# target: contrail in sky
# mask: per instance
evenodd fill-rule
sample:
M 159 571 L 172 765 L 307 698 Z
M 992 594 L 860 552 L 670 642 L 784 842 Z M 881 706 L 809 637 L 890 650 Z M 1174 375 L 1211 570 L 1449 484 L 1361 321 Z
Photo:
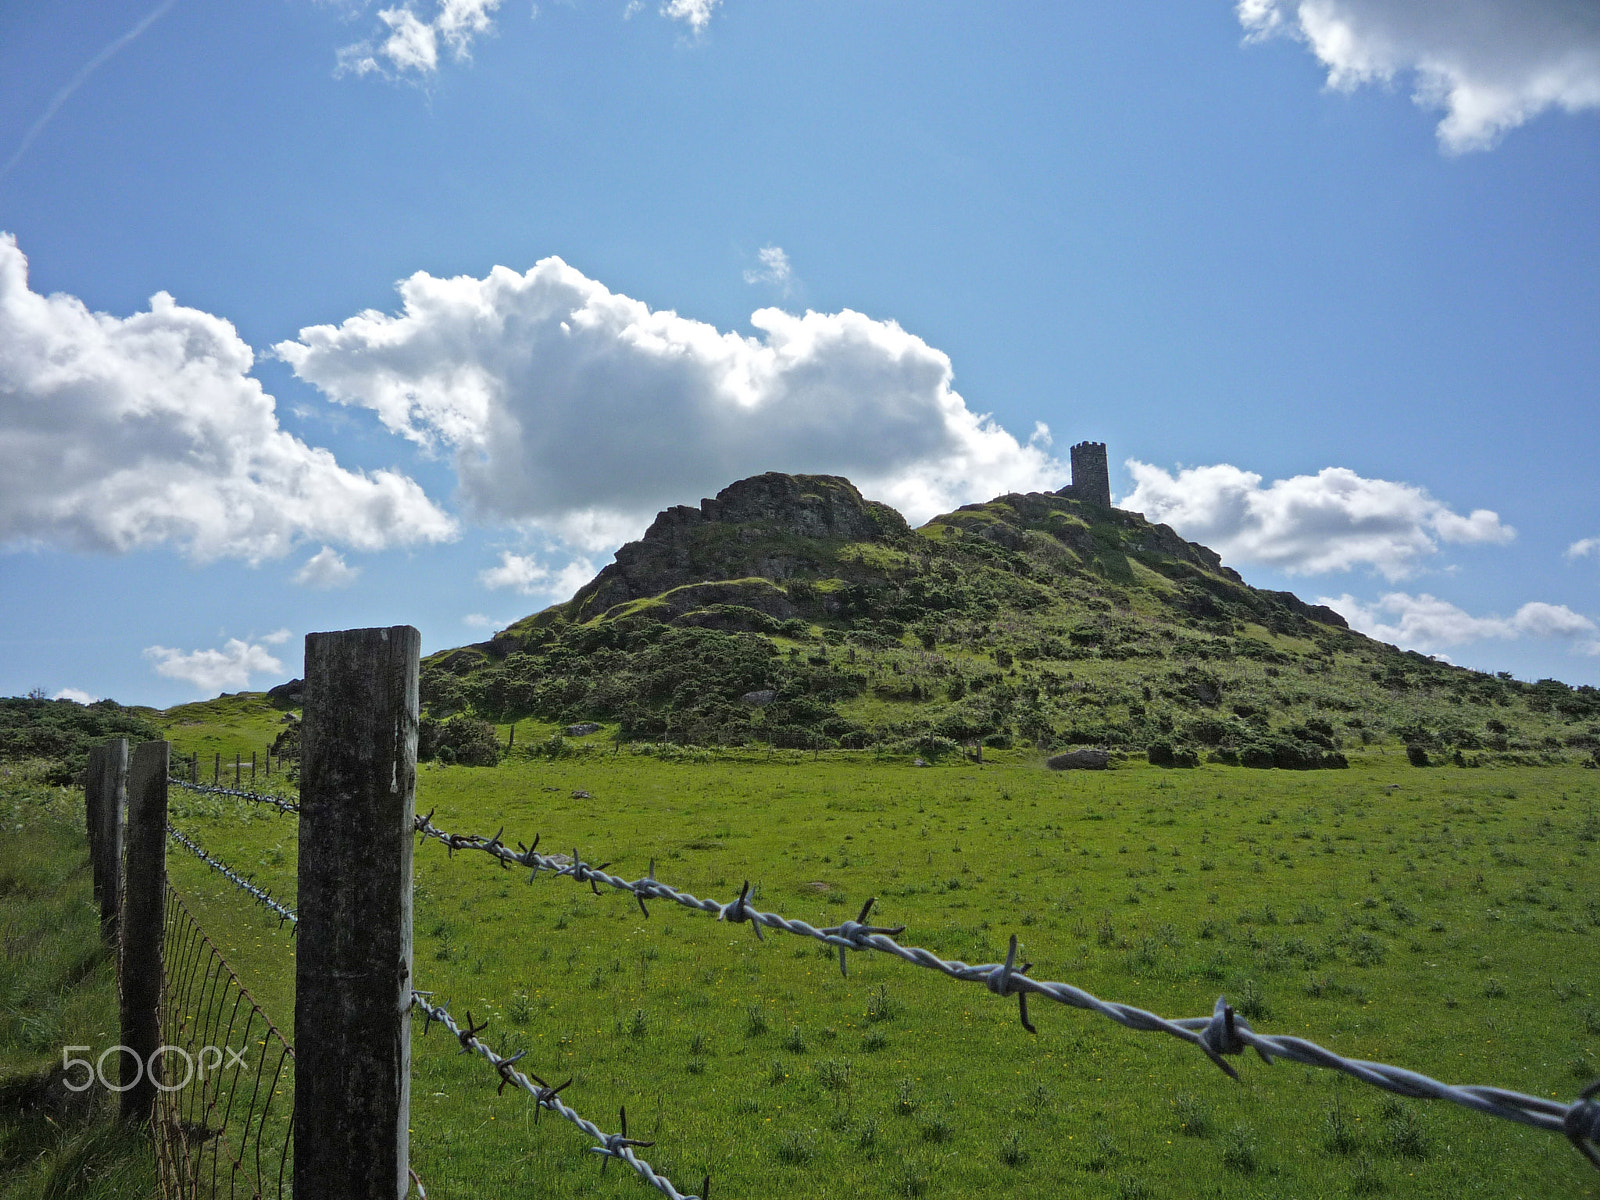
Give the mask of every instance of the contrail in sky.
M 0 170 L 0 178 L 4 178 L 20 160 L 33 142 L 68 99 L 101 66 L 138 37 L 175 4 L 177 0 L 164 0 L 124 34 L 106 46 L 85 65 L 53 98 L 42 115 L 28 130 L 15 152 Z

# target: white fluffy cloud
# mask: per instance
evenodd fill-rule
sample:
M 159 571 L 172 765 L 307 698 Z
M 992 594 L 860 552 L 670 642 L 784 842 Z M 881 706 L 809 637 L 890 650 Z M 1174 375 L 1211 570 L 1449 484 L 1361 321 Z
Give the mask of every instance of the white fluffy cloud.
M 1428 651 L 1490 639 L 1515 639 L 1523 636 L 1572 641 L 1597 633 L 1595 622 L 1563 605 L 1533 602 L 1522 605 L 1511 617 L 1475 617 L 1454 604 L 1426 593 L 1415 595 L 1397 592 L 1384 595 L 1373 605 L 1364 605 L 1349 594 L 1318 600 L 1343 615 L 1354 628 L 1370 636 L 1409 649 Z
M 1183 469 L 1174 474 L 1130 458 L 1126 464 L 1138 486 L 1120 505 L 1172 526 L 1185 537 L 1208 545 L 1231 564 L 1259 564 L 1302 575 L 1370 566 L 1392 580 L 1412 574 L 1421 560 L 1437 552 L 1438 543 L 1505 543 L 1516 535 L 1493 511 L 1479 509 L 1464 517 L 1414 485 L 1362 477 L 1342 467 L 1262 484 L 1262 476 L 1225 464 Z
M 787 294 L 793 280 L 793 272 L 791 263 L 785 251 L 777 245 L 769 245 L 761 248 L 758 252 L 759 267 L 745 270 L 743 274 L 746 282 L 752 284 L 769 284 L 780 288 Z
M 360 569 L 348 565 L 341 554 L 325 544 L 320 551 L 307 560 L 293 578 L 294 583 L 323 590 L 350 586 L 360 574 Z
M 314 326 L 274 349 L 301 376 L 341 403 L 371 407 L 388 428 L 421 444 L 452 449 L 464 499 L 482 517 L 529 522 L 572 541 L 573 530 L 638 530 L 662 505 L 694 501 L 741 477 L 769 470 L 839 473 L 916 520 L 998 492 L 1060 487 L 1067 472 L 1048 452 L 1048 430 L 1040 425 L 1026 444 L 968 406 L 953 388 L 949 358 L 896 324 L 847 311 L 796 316 L 770 307 L 752 314 L 759 335 L 745 338 L 611 292 L 555 257 L 522 274 L 497 266 L 484 278 L 414 275 L 400 285 L 403 308 L 397 316 L 368 311 L 335 326 Z
M 523 595 L 544 595 L 557 602 L 567 600 L 596 574 L 597 569 L 591 560 L 578 558 L 560 567 L 551 567 L 534 556 L 502 551 L 500 565 L 480 572 L 479 581 L 483 586 L 493 589 L 510 587 Z
M 378 11 L 378 17 L 387 31 L 372 39 L 341 48 L 337 54 L 337 74 L 425 77 L 436 74 L 442 49 L 459 61 L 469 60 L 472 41 L 493 31 L 493 16 L 502 0 L 440 0 L 437 10 L 429 21 L 421 18 L 409 3 Z
M 1589 0 L 1237 0 L 1236 11 L 1250 41 L 1283 34 L 1303 41 L 1327 69 L 1329 87 L 1347 92 L 1367 83 L 1386 83 L 1407 74 L 1414 83 L 1413 99 L 1420 106 L 1446 112 L 1436 131 L 1442 147 L 1452 153 L 1488 148 L 1505 132 L 1554 107 L 1573 112 L 1600 107 L 1600 6 Z
M 1566 549 L 1565 556 L 1572 559 L 1588 556 L 1600 552 L 1600 538 L 1585 538 L 1574 542 Z
M 82 705 L 87 705 L 94 702 L 96 698 L 91 694 L 75 688 L 65 687 L 52 694 L 51 699 L 56 700 L 69 700 Z
M 661 14 L 669 19 L 679 21 L 688 26 L 694 35 L 698 37 L 709 24 L 715 11 L 719 6 L 722 0 L 665 0 L 660 9 Z
M 221 649 L 196 650 L 188 652 L 158 645 L 145 648 L 144 655 L 153 662 L 158 674 L 190 683 L 203 693 L 232 689 L 237 691 L 248 688 L 251 674 L 282 673 L 283 664 L 267 647 L 288 641 L 288 630 L 279 630 L 253 643 L 231 637 Z
M 74 296 L 35 294 L 28 286 L 26 260 L 10 235 L 0 234 L 0 463 L 0 546 L 47 542 L 116 552 L 163 542 L 177 544 L 198 561 L 229 556 L 254 561 L 286 553 L 301 539 L 315 538 L 362 549 L 452 538 L 455 522 L 430 502 L 416 482 L 391 470 L 367 474 L 342 468 L 328 451 L 308 446 L 279 428 L 273 400 L 249 374 L 254 355 L 228 322 L 157 293 L 149 310 L 123 319 L 91 312 Z

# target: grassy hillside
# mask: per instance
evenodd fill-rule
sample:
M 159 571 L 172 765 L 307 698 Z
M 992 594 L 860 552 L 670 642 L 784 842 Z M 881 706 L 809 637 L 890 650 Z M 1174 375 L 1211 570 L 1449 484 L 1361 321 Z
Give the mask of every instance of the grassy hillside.
M 860 748 L 930 757 L 966 746 L 1168 748 L 1179 762 L 1201 759 L 1258 766 L 1336 765 L 1338 753 L 1366 745 L 1413 745 L 1429 760 L 1472 766 L 1592 761 L 1600 742 L 1600 692 L 1547 680 L 1536 684 L 1465 670 L 1355 634 L 1336 614 L 1283 593 L 1251 589 L 1210 551 L 1140 517 L 1047 494 L 1011 495 L 942 516 L 914 532 L 831 477 L 763 476 L 734 485 L 700 509 L 672 508 L 571 601 L 520 620 L 488 642 L 435 654 L 424 663 L 423 697 L 434 717 L 463 713 L 494 721 L 598 722 L 608 736 L 696 745 Z

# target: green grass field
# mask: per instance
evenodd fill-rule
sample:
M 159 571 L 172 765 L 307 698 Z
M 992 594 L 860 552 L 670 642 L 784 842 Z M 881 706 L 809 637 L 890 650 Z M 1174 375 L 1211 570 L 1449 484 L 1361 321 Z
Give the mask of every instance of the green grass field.
M 0 990 L 0 1200 L 33 1198 L 96 1200 L 154 1195 L 154 1165 L 147 1140 L 117 1123 L 115 1097 L 96 1089 L 75 1093 L 62 1086 L 62 1047 L 69 1045 L 108 1047 L 117 1041 L 118 1024 L 115 965 L 99 934 L 98 911 L 92 900 L 87 848 L 84 842 L 81 794 L 45 785 L 40 771 L 21 766 L 0 767 Z
M 1026 760 L 920 769 L 863 755 L 693 755 L 697 762 L 609 752 L 476 768 L 423 766 L 417 804 L 445 829 L 531 841 L 637 877 L 654 857 L 658 879 L 724 901 L 749 877 L 756 905 L 820 924 L 834 924 L 875 894 L 879 919 L 909 926 L 902 941 L 970 962 L 997 961 L 1015 931 L 1039 976 L 1172 1016 L 1204 1015 L 1222 991 L 1264 1031 L 1299 1033 L 1346 1055 L 1399 1064 L 1454 1082 L 1491 1084 L 1568 1099 L 1600 1072 L 1600 906 L 1594 886 L 1600 774 L 1573 767 L 1417 770 L 1393 747 L 1354 755 L 1350 771 L 1161 770 L 1132 761 L 1109 773 L 1053 774 Z M 552 1083 L 574 1076 L 564 1099 L 609 1130 L 626 1104 L 632 1133 L 658 1143 L 641 1154 L 688 1191 L 709 1171 L 718 1197 L 966 1195 L 1205 1196 L 1597 1196 L 1600 1176 L 1560 1137 L 1429 1102 L 1405 1102 L 1324 1070 L 1238 1058 L 1244 1084 L 1232 1083 L 1189 1046 L 1036 1000 L 1037 1038 L 1019 1028 L 1015 1003 L 878 955 L 852 954 L 848 980 L 824 947 L 771 931 L 760 944 L 748 929 L 657 902 L 648 921 L 630 897 L 512 871 L 431 843 L 416 850 L 416 978 L 461 1017 L 490 1018 L 488 1041 Z M 534 1122 L 527 1096 L 495 1093 L 493 1071 L 436 1031 L 413 1040 L 412 1159 L 433 1198 L 499 1195 L 645 1196 L 644 1184 L 614 1168 L 603 1177 L 581 1134 L 559 1121 Z M 170 872 L 235 968 L 286 1032 L 292 1023 L 292 942 L 271 917 L 176 847 Z M 281 894 L 294 895 L 295 822 L 256 805 L 173 794 L 174 823 Z

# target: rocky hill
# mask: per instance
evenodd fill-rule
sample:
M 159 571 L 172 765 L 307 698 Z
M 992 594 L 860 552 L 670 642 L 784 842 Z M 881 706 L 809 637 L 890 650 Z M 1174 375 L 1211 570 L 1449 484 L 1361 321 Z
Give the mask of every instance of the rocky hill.
M 1141 516 L 1051 493 L 1011 494 L 942 515 L 917 529 L 840 477 L 768 474 L 736 482 L 696 507 L 670 507 L 570 601 L 524 618 L 487 642 L 429 656 L 423 667 L 423 700 L 435 719 L 462 712 L 504 721 L 526 717 L 601 724 L 626 739 L 936 753 L 956 748 L 1093 745 L 1137 751 L 1178 765 L 1202 758 L 1260 766 L 1338 766 L 1344 749 L 1376 743 L 1409 744 L 1415 758 L 1460 763 L 1590 758 L 1600 743 L 1600 692 L 1546 681 L 1535 684 L 1469 671 L 1367 639 L 1332 611 L 1287 593 L 1253 589 L 1212 552 Z

